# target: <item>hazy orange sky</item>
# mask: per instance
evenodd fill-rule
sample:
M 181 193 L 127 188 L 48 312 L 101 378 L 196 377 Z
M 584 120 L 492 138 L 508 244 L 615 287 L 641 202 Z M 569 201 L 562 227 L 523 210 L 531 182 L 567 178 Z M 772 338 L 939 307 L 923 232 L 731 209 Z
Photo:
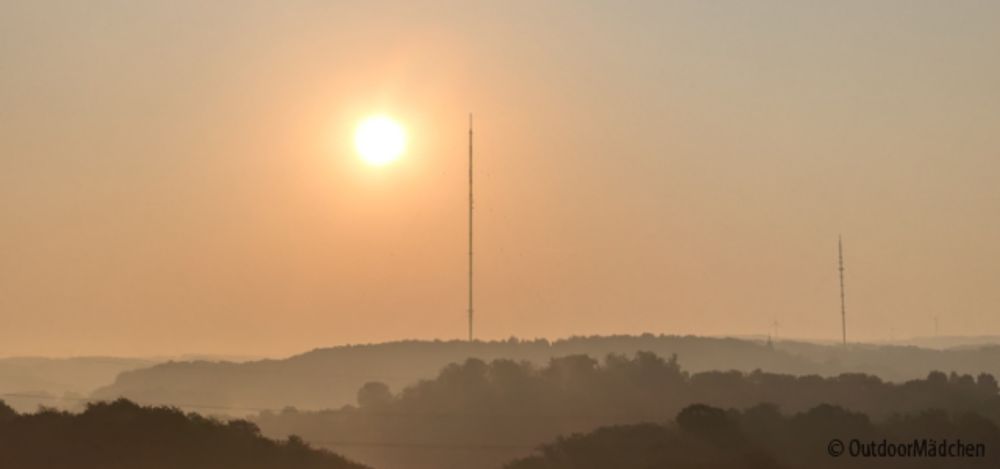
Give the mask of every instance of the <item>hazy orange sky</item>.
M 330 345 L 409 338 L 461 338 L 465 333 L 466 118 L 474 111 L 477 131 L 477 336 L 486 339 L 616 333 L 764 334 L 777 319 L 782 337 L 839 339 L 836 235 L 843 233 L 846 248 L 849 337 L 865 341 L 934 334 L 933 316 L 940 316 L 940 334 L 1000 334 L 1000 3 L 991 1 L 523 2 L 125 1 L 2 1 L 0 12 L 0 355 L 225 353 L 279 355 Z M 351 147 L 354 125 L 373 113 L 387 113 L 405 124 L 411 142 L 402 161 L 378 168 L 362 164 Z

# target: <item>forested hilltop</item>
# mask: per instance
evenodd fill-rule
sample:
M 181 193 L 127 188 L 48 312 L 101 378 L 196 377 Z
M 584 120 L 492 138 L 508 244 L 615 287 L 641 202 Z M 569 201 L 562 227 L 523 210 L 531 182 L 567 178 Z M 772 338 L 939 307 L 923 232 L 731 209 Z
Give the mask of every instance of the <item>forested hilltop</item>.
M 350 345 L 316 350 L 282 360 L 264 360 L 242 363 L 220 362 L 172 362 L 120 374 L 114 383 L 95 392 L 92 397 L 103 399 L 125 397 L 144 403 L 190 406 L 186 409 L 244 415 L 263 409 L 280 409 L 286 406 L 308 409 L 336 408 L 353 402 L 357 389 L 366 382 L 379 381 L 398 389 L 435 376 L 442 367 L 471 358 L 486 360 L 509 359 L 542 365 L 555 357 L 579 354 L 601 357 L 614 353 L 630 355 L 643 350 L 666 356 L 677 354 L 687 370 L 694 372 L 714 370 L 765 371 L 797 375 L 835 376 L 847 372 L 861 372 L 876 375 L 885 380 L 900 381 L 925 377 L 932 370 L 946 370 L 974 374 L 985 372 L 1000 375 L 1000 347 L 989 347 L 937 350 L 910 347 L 854 345 L 848 347 L 790 342 L 782 342 L 771 345 L 761 341 L 685 336 L 620 336 L 579 337 L 551 342 L 546 340 L 474 342 L 410 341 L 363 345 Z
M 170 408 L 141 407 L 124 399 L 109 403 L 92 403 L 80 414 L 42 409 L 35 413 L 19 414 L 0 400 L 0 467 L 22 469 L 43 469 L 62 468 L 85 469 L 212 469 L 229 468 L 252 469 L 362 469 L 366 467 L 325 450 L 314 449 L 295 437 L 277 441 L 264 438 L 254 424 L 240 420 L 222 422 Z
M 1000 430 L 995 423 L 975 414 L 928 411 L 899 415 L 884 422 L 874 422 L 866 415 L 834 406 L 822 405 L 794 415 L 783 415 L 773 406 L 764 404 L 739 411 L 696 405 L 683 409 L 671 424 L 651 423 L 603 427 L 587 434 L 575 434 L 546 444 L 532 455 L 506 464 L 504 469 L 642 469 L 653 468 L 692 469 L 710 467 L 716 469 L 893 468 L 995 468 L 1000 466 Z
M 899 383 L 888 382 L 872 375 L 853 373 L 829 377 L 734 371 L 685 372 L 675 356 L 665 358 L 644 351 L 631 356 L 609 355 L 602 361 L 580 354 L 553 359 L 544 366 L 504 359 L 488 362 L 472 359 L 445 367 L 437 377 L 395 392 L 385 383 L 369 382 L 357 391 L 357 405 L 319 412 L 296 411 L 263 412 L 253 419 L 267 436 L 280 437 L 294 433 L 315 444 L 328 447 L 363 462 L 384 469 L 416 469 L 444 467 L 496 468 L 506 461 L 526 455 L 538 445 L 562 435 L 590 431 L 600 426 L 669 421 L 682 409 L 695 403 L 725 408 L 747 408 L 770 402 L 783 412 L 805 412 L 819 405 L 833 405 L 865 414 L 877 421 L 889 420 L 894 414 L 919 413 L 936 408 L 950 414 L 976 413 L 991 422 L 1000 422 L 1000 398 L 997 381 L 991 374 L 930 373 L 923 378 Z

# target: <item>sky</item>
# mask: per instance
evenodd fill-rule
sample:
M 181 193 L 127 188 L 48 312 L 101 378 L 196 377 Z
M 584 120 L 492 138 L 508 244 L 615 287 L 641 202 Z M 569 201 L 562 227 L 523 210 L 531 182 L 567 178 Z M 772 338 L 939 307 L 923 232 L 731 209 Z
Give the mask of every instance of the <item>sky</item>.
M 844 240 L 849 341 L 876 341 L 919 336 L 1000 334 L 1000 3 L 988 1 L 592 1 L 434 2 L 41 0 L 0 2 L 0 355 L 152 355 L 202 353 L 284 356 L 324 346 L 406 339 L 459 339 L 466 334 L 467 119 L 475 115 L 476 337 L 490 339 L 616 334 L 776 335 L 815 340 L 840 339 L 837 236 Z M 352 148 L 355 125 L 372 114 L 389 114 L 406 128 L 409 143 L 401 160 L 378 168 L 363 163 Z

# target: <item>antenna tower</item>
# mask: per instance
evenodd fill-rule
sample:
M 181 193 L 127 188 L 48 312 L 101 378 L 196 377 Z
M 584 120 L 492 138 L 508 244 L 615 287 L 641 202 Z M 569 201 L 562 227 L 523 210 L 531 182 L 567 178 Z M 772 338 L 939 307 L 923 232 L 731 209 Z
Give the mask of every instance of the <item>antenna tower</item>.
M 468 339 L 471 343 L 474 337 L 473 330 L 473 120 L 471 112 L 469 118 L 468 147 L 469 192 L 468 199 Z
M 846 335 L 846 315 L 845 298 L 844 275 L 843 249 L 841 236 L 838 236 L 838 248 L 839 266 L 840 288 L 841 311 L 842 319 L 842 342 L 845 348 L 847 344 Z

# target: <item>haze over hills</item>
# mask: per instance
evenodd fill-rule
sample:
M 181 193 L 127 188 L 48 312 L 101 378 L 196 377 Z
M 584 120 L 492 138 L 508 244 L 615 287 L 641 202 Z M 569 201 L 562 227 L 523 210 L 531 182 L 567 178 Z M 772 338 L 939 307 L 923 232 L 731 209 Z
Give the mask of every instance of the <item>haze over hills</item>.
M 169 360 L 223 360 L 235 362 L 248 361 L 250 357 L 232 355 L 220 356 L 200 354 L 188 354 L 175 357 L 126 357 L 92 356 L 55 358 L 47 357 L 14 357 L 0 358 L 0 398 L 17 410 L 22 412 L 33 411 L 39 405 L 69 409 L 82 409 L 87 397 L 95 390 L 112 382 L 121 372 L 148 367 Z
M 135 358 L 101 357 L 48 358 L 40 357 L 10 357 L 0 359 L 0 398 L 19 411 L 32 411 L 39 405 L 62 407 L 73 407 L 81 405 L 80 399 L 85 397 L 98 388 L 112 382 L 120 372 L 151 366 L 158 362 L 151 359 Z
M 191 409 L 240 415 L 268 409 L 275 410 L 290 406 L 302 409 L 336 408 L 355 402 L 357 390 L 366 382 L 379 380 L 395 390 L 435 376 L 446 365 L 472 358 L 491 360 L 500 358 L 544 364 L 555 357 L 579 354 L 600 358 L 612 353 L 630 355 L 640 351 L 649 351 L 661 356 L 677 355 L 684 368 L 692 372 L 715 370 L 764 371 L 797 375 L 816 374 L 830 377 L 847 372 L 869 373 L 889 381 L 901 381 L 925 377 L 930 371 L 943 370 L 974 374 L 985 372 L 1000 375 L 1000 347 L 939 350 L 897 346 L 853 345 L 845 349 L 839 345 L 821 345 L 802 342 L 782 342 L 775 344 L 749 340 L 663 335 L 577 337 L 554 341 L 541 340 L 523 341 L 515 339 L 491 342 L 437 341 L 408 341 L 324 348 L 280 360 L 272 359 L 240 363 L 203 361 L 162 363 L 151 367 L 123 372 L 109 385 L 95 391 L 91 397 L 102 399 L 125 397 L 144 403 L 177 405 Z

